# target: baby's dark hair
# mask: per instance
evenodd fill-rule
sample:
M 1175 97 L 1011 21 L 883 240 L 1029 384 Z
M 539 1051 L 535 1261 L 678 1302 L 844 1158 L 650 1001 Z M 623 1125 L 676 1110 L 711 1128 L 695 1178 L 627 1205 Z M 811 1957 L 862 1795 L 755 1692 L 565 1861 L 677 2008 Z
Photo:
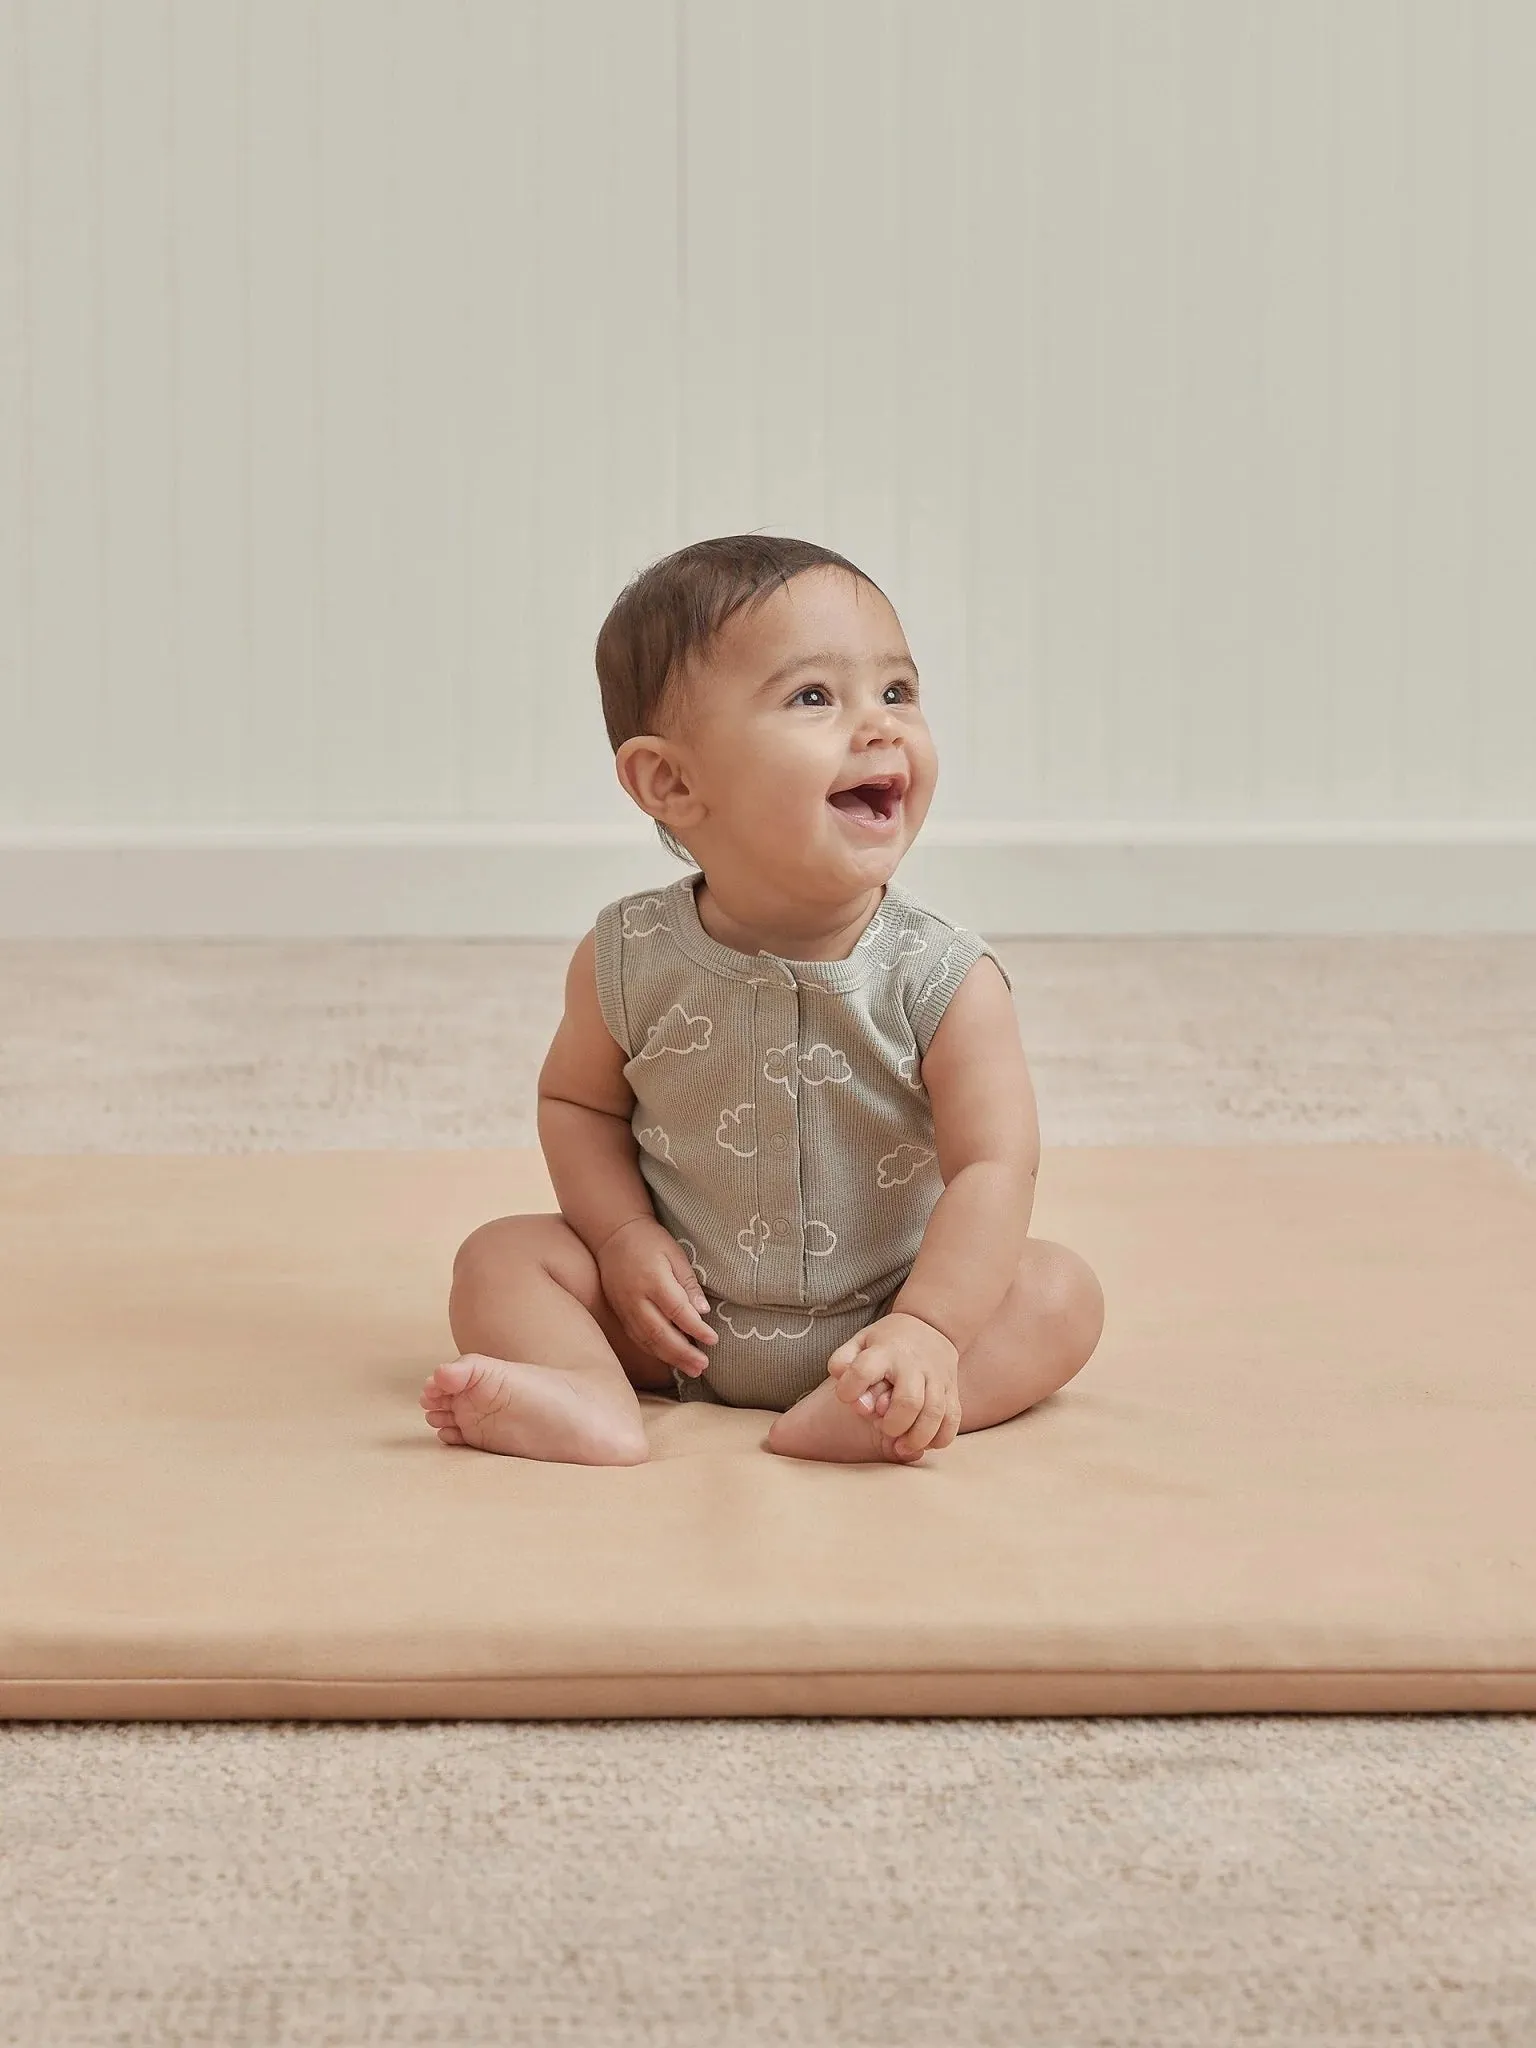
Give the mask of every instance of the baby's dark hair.
M 699 541 L 656 561 L 633 578 L 614 603 L 597 636 L 595 655 L 606 729 L 615 753 L 628 738 L 658 730 L 657 718 L 682 714 L 689 664 L 707 650 L 727 620 L 740 609 L 757 605 L 796 575 L 817 567 L 838 567 L 878 590 L 872 579 L 845 557 L 817 544 L 786 537 L 746 534 Z M 656 828 L 664 846 L 691 865 L 693 859 L 658 819 Z

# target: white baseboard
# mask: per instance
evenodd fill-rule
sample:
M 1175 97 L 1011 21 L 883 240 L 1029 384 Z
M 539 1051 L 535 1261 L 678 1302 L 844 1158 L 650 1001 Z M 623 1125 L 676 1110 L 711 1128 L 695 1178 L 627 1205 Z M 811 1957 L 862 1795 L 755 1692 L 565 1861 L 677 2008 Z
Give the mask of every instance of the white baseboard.
M 389 825 L 264 827 L 11 828 L 0 832 L 0 938 L 58 938 L 474 936 L 576 939 L 600 907 L 625 892 L 670 881 L 685 871 L 653 838 L 624 825 Z M 903 886 L 945 914 L 988 934 L 1536 933 L 1536 822 L 1400 824 L 931 823 L 898 871 Z

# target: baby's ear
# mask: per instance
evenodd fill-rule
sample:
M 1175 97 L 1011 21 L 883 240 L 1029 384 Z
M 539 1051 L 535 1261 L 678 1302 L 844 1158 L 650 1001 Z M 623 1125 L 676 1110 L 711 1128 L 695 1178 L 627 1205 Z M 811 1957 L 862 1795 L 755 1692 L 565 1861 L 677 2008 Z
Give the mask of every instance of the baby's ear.
M 678 777 L 678 770 L 667 741 L 652 733 L 637 733 L 633 739 L 627 739 L 611 760 L 618 782 L 644 811 L 650 811 L 654 801 L 664 801 Z
M 646 734 L 636 736 L 622 743 L 615 756 L 615 771 L 621 786 L 636 804 L 649 815 L 669 824 L 676 822 L 673 812 L 679 801 L 688 801 L 689 793 L 686 776 L 670 742 L 659 736 Z

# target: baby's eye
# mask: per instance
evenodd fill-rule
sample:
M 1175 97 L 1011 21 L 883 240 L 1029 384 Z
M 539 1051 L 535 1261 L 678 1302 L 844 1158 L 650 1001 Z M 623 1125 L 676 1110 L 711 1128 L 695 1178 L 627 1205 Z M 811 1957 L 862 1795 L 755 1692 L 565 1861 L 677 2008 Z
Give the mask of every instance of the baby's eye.
M 914 694 L 912 685 L 903 679 L 888 685 L 882 694 L 888 696 L 891 691 L 899 691 L 906 700 L 913 700 Z M 807 685 L 795 693 L 790 702 L 797 702 L 812 691 L 818 692 L 822 697 L 828 697 L 828 692 L 825 686 L 817 685 Z

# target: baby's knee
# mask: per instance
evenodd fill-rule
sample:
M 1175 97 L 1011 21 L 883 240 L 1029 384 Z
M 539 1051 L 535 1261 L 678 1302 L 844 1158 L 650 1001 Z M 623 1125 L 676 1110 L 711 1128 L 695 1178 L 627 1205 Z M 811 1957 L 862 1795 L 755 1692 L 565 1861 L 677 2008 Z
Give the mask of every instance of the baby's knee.
M 1062 1244 L 1046 1243 L 1039 1246 L 1042 1256 L 1032 1277 L 1038 1313 L 1049 1324 L 1062 1351 L 1084 1364 L 1097 1347 L 1105 1321 L 1105 1297 L 1095 1271 L 1079 1254 Z
M 453 1262 L 453 1289 L 471 1291 L 485 1285 L 504 1284 L 507 1279 L 541 1267 L 578 1296 L 589 1293 L 597 1284 L 597 1266 L 591 1252 L 562 1214 L 552 1211 L 501 1216 L 477 1227 L 460 1245 Z

